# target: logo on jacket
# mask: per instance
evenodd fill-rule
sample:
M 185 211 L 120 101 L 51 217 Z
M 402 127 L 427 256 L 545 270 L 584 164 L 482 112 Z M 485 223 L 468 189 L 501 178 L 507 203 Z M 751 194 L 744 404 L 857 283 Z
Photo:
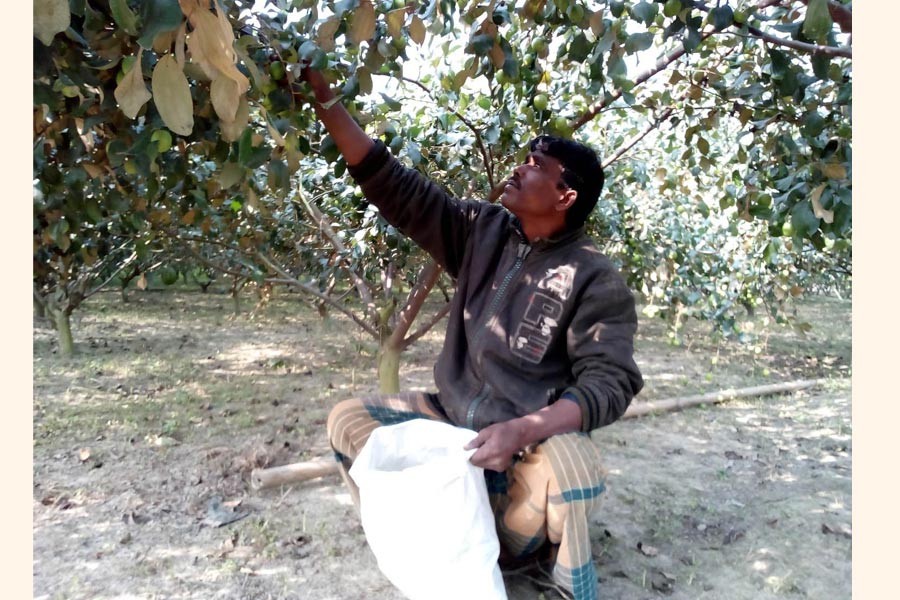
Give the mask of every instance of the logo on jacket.
M 570 295 L 574 277 L 574 268 L 567 265 L 548 270 L 546 275 L 538 284 L 538 289 L 547 291 L 537 291 L 532 294 L 524 316 L 517 329 L 513 341 L 513 354 L 529 362 L 536 364 L 540 362 L 549 347 L 563 311 L 563 303 Z

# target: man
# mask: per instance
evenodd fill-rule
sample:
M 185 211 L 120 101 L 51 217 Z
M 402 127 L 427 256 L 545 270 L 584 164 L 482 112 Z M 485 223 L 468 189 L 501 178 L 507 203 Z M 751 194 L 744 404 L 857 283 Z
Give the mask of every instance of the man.
M 380 141 L 371 140 L 339 103 L 327 104 L 335 97 L 320 73 L 309 69 L 304 72 L 317 100 L 316 110 L 369 201 L 377 206 L 384 218 L 427 250 L 457 281 L 444 346 L 434 370 L 438 393 L 386 395 L 340 402 L 329 415 L 328 434 L 355 502 L 358 492 L 346 472 L 374 428 L 415 418 L 431 418 L 478 431 L 467 449 L 477 449 L 470 460 L 485 471 L 503 553 L 514 558 L 530 557 L 549 549 L 553 579 L 579 599 L 597 598 L 598 592 L 587 522 L 604 488 L 604 473 L 596 447 L 586 433 L 619 419 L 644 383 L 633 359 L 633 337 L 637 327 L 634 300 L 622 277 L 583 232 L 584 221 L 596 204 L 604 180 L 596 153 L 579 143 L 552 137 L 539 137 L 532 142 L 525 163 L 515 168 L 504 188 L 500 205 L 457 200 L 416 171 L 403 167 Z

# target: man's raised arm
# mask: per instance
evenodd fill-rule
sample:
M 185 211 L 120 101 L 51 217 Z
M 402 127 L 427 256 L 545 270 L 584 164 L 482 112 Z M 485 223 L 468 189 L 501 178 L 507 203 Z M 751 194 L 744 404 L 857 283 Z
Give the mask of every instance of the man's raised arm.
M 319 71 L 308 68 L 303 71 L 303 76 L 309 84 L 315 96 L 314 108 L 318 117 L 325 126 L 348 165 L 354 166 L 362 162 L 375 142 L 369 137 L 351 116 L 340 101 L 332 102 L 335 96 L 328 83 Z M 325 108 L 330 101 L 330 106 Z

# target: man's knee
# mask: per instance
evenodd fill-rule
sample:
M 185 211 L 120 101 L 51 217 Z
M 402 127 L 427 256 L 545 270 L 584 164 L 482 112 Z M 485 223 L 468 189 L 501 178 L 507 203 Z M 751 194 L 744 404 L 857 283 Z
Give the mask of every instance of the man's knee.
M 349 434 L 348 428 L 350 424 L 354 419 L 353 415 L 363 409 L 362 402 L 358 399 L 348 399 L 340 402 L 333 407 L 328 416 L 326 424 L 326 429 L 329 442 L 333 448 L 338 449 L 343 447 Z

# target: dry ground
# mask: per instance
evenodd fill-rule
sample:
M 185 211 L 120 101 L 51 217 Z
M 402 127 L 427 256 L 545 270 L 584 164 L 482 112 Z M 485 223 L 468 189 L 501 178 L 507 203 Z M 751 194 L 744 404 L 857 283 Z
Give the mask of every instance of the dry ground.
M 335 478 L 294 487 L 260 492 L 249 490 L 248 473 L 253 467 L 288 463 L 327 454 L 323 423 L 336 400 L 373 392 L 374 345 L 343 318 L 322 319 L 295 296 L 283 295 L 256 312 L 248 295 L 244 312 L 235 316 L 227 296 L 186 291 L 134 292 L 126 305 L 113 293 L 97 296 L 78 314 L 74 326 L 79 355 L 69 360 L 58 358 L 53 332 L 36 323 L 34 332 L 33 571 L 35 597 L 50 599 L 401 599 L 377 569 L 348 498 Z M 758 342 L 742 345 L 718 341 L 705 324 L 690 325 L 680 345 L 671 345 L 661 324 L 644 319 L 636 349 L 648 385 L 637 401 L 811 377 L 829 377 L 829 384 L 803 393 L 743 401 L 620 422 L 593 434 L 607 458 L 610 475 L 606 503 L 593 522 L 594 552 L 604 598 L 849 598 L 851 545 L 850 303 L 828 298 L 801 304 L 801 316 L 814 326 L 807 336 L 757 320 Z M 431 389 L 431 366 L 441 341 L 437 332 L 408 352 L 402 376 L 406 389 Z M 558 598 L 556 592 L 522 574 L 507 577 L 511 598 Z M 228 516 L 247 515 L 227 525 L 218 525 Z

